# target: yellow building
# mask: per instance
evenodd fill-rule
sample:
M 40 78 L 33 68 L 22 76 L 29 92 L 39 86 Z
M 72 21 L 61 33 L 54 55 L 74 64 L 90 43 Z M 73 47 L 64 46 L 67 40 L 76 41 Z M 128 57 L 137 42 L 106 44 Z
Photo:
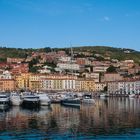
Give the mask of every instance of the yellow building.
M 53 82 L 53 90 L 63 90 L 63 84 L 62 79 L 54 79 Z
M 31 74 L 29 77 L 29 89 L 32 90 L 38 90 L 36 91 L 41 90 L 42 90 L 42 80 L 41 79 L 46 77 L 46 75 L 40 74 Z
M 92 79 L 77 79 L 76 84 L 76 90 L 79 91 L 85 91 L 90 92 L 95 91 L 95 81 Z
M 16 88 L 19 89 L 23 89 L 28 90 L 29 88 L 29 76 L 32 74 L 28 73 L 23 73 L 19 75 L 18 74 L 15 78 L 16 82 Z

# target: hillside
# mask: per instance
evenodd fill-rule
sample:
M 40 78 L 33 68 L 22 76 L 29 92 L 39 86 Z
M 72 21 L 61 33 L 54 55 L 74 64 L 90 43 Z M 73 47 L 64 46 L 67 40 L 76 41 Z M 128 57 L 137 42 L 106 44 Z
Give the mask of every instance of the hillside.
M 100 54 L 105 57 L 110 57 L 112 59 L 124 60 L 128 59 L 132 59 L 136 62 L 140 62 L 140 52 L 136 51 L 132 49 L 117 48 L 106 46 L 81 46 L 79 47 L 75 47 L 74 46 L 73 51 L 80 52 L 89 52 L 93 54 L 93 55 L 96 54 Z M 70 52 L 70 48 L 69 48 L 65 48 L 61 50 L 67 50 L 69 49 Z
M 115 47 L 103 46 L 82 46 L 78 47 L 73 47 L 73 51 L 76 52 L 87 52 L 91 53 L 91 56 L 94 56 L 96 54 L 100 54 L 104 57 L 110 57 L 112 59 L 124 60 L 129 59 L 133 59 L 134 61 L 139 63 L 140 61 L 140 52 L 130 49 L 114 48 Z M 70 52 L 71 48 L 54 48 L 52 49 L 48 47 L 36 49 L 28 48 L 30 49 L 13 48 L 0 47 L 0 61 L 5 61 L 7 57 L 15 57 L 24 58 L 31 54 L 33 52 L 50 52 L 51 50 L 56 51 L 62 50 L 65 51 L 70 54 Z

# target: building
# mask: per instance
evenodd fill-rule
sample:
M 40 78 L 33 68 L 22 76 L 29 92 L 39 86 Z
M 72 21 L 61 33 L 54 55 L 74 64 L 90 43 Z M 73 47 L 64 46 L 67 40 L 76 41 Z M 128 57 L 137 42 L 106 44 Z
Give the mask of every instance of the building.
M 71 62 L 71 57 L 65 56 L 61 56 L 59 59 L 59 61 L 64 62 Z
M 41 79 L 41 84 L 42 82 L 41 87 L 41 89 L 44 90 L 75 90 L 75 81 L 77 78 L 76 76 L 68 75 L 64 75 L 58 74 L 60 75 L 46 75 L 46 77 Z
M 90 92 L 95 91 L 95 81 L 92 79 L 83 79 L 79 80 L 80 82 L 80 90 L 83 91 Z
M 99 72 L 104 73 L 105 73 L 109 66 L 105 66 L 103 65 L 101 66 L 94 66 L 93 68 L 93 72 L 96 73 L 101 73 Z
M 108 93 L 115 94 L 140 94 L 140 80 L 133 79 L 128 81 L 124 81 L 110 82 L 108 84 Z
M 24 73 L 28 73 L 29 69 L 28 64 L 24 63 L 20 64 L 18 64 L 14 66 L 13 66 L 11 70 L 12 74 L 16 74 L 14 75 Z
M 10 72 L 8 71 L 3 71 L 1 75 L 0 73 L 0 79 L 12 79 L 12 76 Z
M 23 73 L 19 75 L 16 75 L 15 79 L 16 81 L 16 87 L 19 91 L 21 89 L 28 90 L 29 88 L 29 76 L 32 74 L 30 73 Z
M 26 59 L 22 58 L 9 58 L 8 56 L 7 61 L 7 63 L 20 63 L 24 61 Z
M 41 80 L 42 82 L 42 78 L 46 78 L 46 75 L 44 74 L 31 74 L 29 77 L 29 89 L 32 90 L 38 90 L 36 91 L 41 90 L 42 84 Z
M 99 83 L 95 83 L 95 90 L 93 91 L 99 92 L 100 91 L 104 91 L 106 86 L 106 83 L 104 82 L 97 82 Z
M 0 90 L 3 91 L 14 91 L 15 89 L 15 80 L 13 79 L 0 79 Z
M 122 75 L 121 77 L 119 73 L 105 73 L 104 76 L 104 80 L 105 82 L 114 81 L 119 81 L 123 79 Z
M 94 80 L 94 81 L 98 83 L 99 81 L 99 75 L 101 74 L 97 73 L 86 73 L 85 76 L 86 78 L 90 78 Z
M 72 70 L 79 71 L 80 70 L 80 66 L 78 64 L 64 63 L 58 63 L 57 66 L 59 68 L 62 70 Z

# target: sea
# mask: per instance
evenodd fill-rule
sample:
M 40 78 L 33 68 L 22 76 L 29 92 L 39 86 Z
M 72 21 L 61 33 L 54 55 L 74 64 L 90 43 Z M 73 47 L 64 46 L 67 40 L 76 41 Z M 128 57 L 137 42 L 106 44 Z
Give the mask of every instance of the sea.
M 83 104 L 79 107 L 69 106 L 63 106 L 60 104 L 51 104 L 51 106 L 42 106 L 38 108 L 29 108 L 31 107 L 26 108 L 18 106 L 9 107 L 5 109 L 0 109 L 0 140 L 132 140 L 140 140 L 140 99 L 132 99 L 125 97 L 122 98 L 118 97 L 110 97 L 106 98 L 99 98 L 95 99 L 96 104 Z

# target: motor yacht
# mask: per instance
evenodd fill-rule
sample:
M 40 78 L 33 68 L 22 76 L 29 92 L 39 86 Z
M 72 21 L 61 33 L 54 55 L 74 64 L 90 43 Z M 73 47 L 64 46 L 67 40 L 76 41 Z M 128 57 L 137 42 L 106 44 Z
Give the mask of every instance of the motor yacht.
M 82 101 L 82 103 L 87 104 L 95 104 L 95 100 L 93 99 L 91 95 L 84 95 Z
M 22 101 L 20 94 L 15 92 L 12 92 L 10 95 L 10 100 L 12 104 L 13 105 L 17 106 L 22 104 L 23 99 Z
M 40 103 L 39 96 L 36 95 L 30 92 L 25 92 L 21 94 L 21 97 L 23 101 L 22 104 L 25 105 L 38 105 Z
M 35 94 L 39 97 L 40 103 L 40 105 L 45 106 L 47 106 L 51 104 L 51 101 L 49 97 L 46 93 L 37 93 L 39 94 Z
M 8 94 L 4 93 L 0 93 L 0 110 L 4 110 L 8 108 L 10 103 L 10 98 Z
M 80 97 L 79 99 L 75 94 L 67 94 L 64 99 L 61 100 L 61 104 L 63 105 L 72 106 L 79 106 L 80 108 L 81 99 L 80 101 Z

